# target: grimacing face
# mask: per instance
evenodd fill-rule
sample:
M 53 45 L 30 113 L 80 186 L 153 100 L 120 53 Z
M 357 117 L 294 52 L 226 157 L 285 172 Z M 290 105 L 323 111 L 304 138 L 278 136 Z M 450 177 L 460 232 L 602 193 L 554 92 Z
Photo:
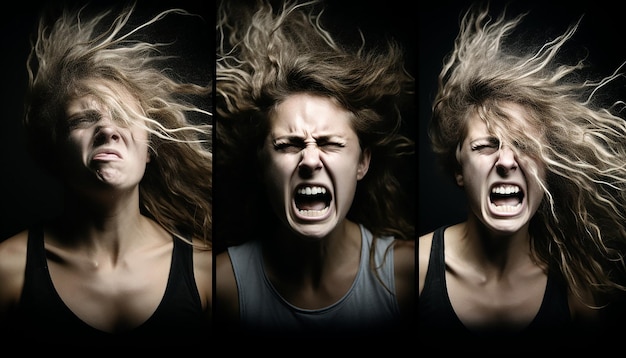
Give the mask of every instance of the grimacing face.
M 532 173 L 536 171 L 539 178 L 545 179 L 545 166 L 524 154 L 516 154 L 509 143 L 503 143 L 488 131 L 487 125 L 475 113 L 468 118 L 467 135 L 457 150 L 457 158 L 462 170 L 456 174 L 456 183 L 465 190 L 470 210 L 491 232 L 503 235 L 513 234 L 527 227 L 543 199 L 544 192 Z M 533 131 L 524 118 L 527 114 L 522 106 L 508 102 L 502 109 L 510 120 L 509 126 L 518 126 L 527 132 Z
M 111 118 L 111 112 L 94 96 L 90 94 L 74 98 L 70 98 L 65 105 L 65 116 L 67 121 L 68 133 L 65 144 L 66 161 L 65 168 L 66 178 L 79 190 L 91 190 L 95 188 L 110 188 L 124 190 L 136 187 L 144 175 L 146 165 L 150 160 L 148 149 L 148 141 L 149 135 L 146 129 L 136 125 L 129 126 L 118 120 Z M 138 101 L 126 90 L 122 86 L 108 81 L 93 79 L 87 79 L 82 83 L 88 87 L 96 89 L 130 105 L 138 113 L 142 113 Z
M 264 180 L 273 209 L 278 217 L 298 235 L 309 240 L 316 240 L 326 236 L 343 224 L 346 215 L 351 207 L 358 181 L 364 177 L 369 167 L 370 153 L 361 149 L 357 135 L 351 126 L 352 114 L 329 98 L 302 93 L 292 95 L 278 105 L 270 117 L 269 134 L 265 140 L 261 155 Z

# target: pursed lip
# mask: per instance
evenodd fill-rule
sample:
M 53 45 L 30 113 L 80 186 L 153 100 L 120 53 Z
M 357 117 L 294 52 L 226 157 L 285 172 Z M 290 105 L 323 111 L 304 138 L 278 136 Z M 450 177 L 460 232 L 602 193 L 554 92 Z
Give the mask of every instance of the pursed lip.
M 116 150 L 111 148 L 98 148 L 92 153 L 91 158 L 92 161 L 105 161 L 118 159 L 122 159 L 122 156 L 119 151 Z

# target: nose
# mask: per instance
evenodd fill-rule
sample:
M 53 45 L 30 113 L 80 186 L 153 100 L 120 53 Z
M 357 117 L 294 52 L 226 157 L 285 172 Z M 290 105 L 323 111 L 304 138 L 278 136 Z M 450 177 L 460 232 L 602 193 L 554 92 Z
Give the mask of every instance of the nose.
M 298 168 L 300 175 L 307 177 L 311 176 L 314 172 L 323 167 L 318 147 L 313 143 L 309 143 L 301 151 L 302 155 Z
M 509 174 L 513 170 L 517 169 L 518 165 L 516 155 L 514 151 L 507 146 L 502 146 L 499 150 L 498 155 L 498 159 L 495 165 L 497 171 L 499 175 L 505 176 Z
M 98 122 L 96 126 L 95 133 L 95 137 L 97 142 L 119 141 L 120 135 L 118 131 L 118 128 L 111 119 L 107 117 L 102 117 Z

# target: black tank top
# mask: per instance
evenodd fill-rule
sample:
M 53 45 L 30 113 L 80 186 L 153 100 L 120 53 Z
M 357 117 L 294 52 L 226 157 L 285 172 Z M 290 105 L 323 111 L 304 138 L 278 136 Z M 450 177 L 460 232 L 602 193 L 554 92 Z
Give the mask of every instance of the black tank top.
M 113 334 L 101 331 L 90 326 L 76 316 L 63 302 L 54 287 L 48 270 L 42 229 L 38 227 L 29 231 L 27 256 L 24 285 L 19 306 L 17 324 L 31 340 L 44 340 L 49 344 L 72 345 L 96 345 L 100 346 L 121 345 L 130 345 L 141 346 L 149 343 L 151 347 L 162 345 L 179 344 L 201 338 L 206 342 L 210 329 L 203 312 L 201 301 L 194 277 L 193 268 L 193 252 L 191 246 L 174 237 L 174 242 L 171 265 L 165 293 L 159 305 L 151 317 L 134 330 L 120 334 Z
M 480 336 L 466 328 L 455 313 L 448 296 L 445 278 L 445 267 L 443 233 L 446 227 L 439 227 L 434 233 L 430 255 L 429 263 L 422 292 L 418 300 L 418 322 L 420 341 L 424 343 L 432 342 L 432 338 L 441 337 L 451 338 L 458 343 L 461 339 L 478 344 Z M 562 333 L 571 326 L 571 317 L 568 304 L 567 288 L 557 276 L 549 274 L 545 291 L 541 306 L 537 314 L 530 324 L 522 331 L 514 334 L 510 333 L 500 336 L 497 329 L 487 337 L 482 338 L 493 339 L 495 335 L 502 339 L 518 339 L 544 337 L 554 336 L 555 329 Z

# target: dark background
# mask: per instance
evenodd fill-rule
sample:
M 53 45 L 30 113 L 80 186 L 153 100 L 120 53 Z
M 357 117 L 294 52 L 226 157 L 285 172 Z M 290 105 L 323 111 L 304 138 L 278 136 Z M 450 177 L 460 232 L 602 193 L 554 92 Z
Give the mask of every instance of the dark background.
M 426 130 L 431 113 L 431 106 L 437 86 L 437 79 L 444 57 L 453 47 L 453 42 L 458 31 L 461 15 L 473 1 L 438 0 L 421 2 L 417 12 L 418 34 L 418 119 L 419 123 L 418 146 L 418 235 L 430 232 L 442 225 L 453 224 L 463 221 L 466 216 L 466 204 L 463 192 L 452 182 L 452 178 L 443 175 L 436 169 Z M 582 17 L 578 30 L 567 46 L 564 53 L 565 57 L 570 55 L 581 56 L 587 53 L 588 74 L 596 79 L 612 74 L 626 59 L 626 16 L 607 1 L 586 1 L 578 2 L 525 0 L 527 1 L 492 1 L 491 7 L 496 17 L 505 4 L 509 4 L 507 12 L 511 17 L 523 12 L 529 12 L 520 27 L 530 38 L 539 41 L 552 39 L 566 31 L 567 27 Z M 620 99 L 626 99 L 623 86 L 617 90 Z
M 38 14 L 44 5 L 59 7 L 60 1 L 27 0 L 12 3 L 11 10 L 3 11 L 0 20 L 0 28 L 2 51 L 0 106 L 0 173 L 2 193 L 0 216 L 0 241 L 5 239 L 28 227 L 30 223 L 52 217 L 58 213 L 62 206 L 59 185 L 36 165 L 27 154 L 21 124 L 23 113 L 23 100 L 27 82 L 26 61 L 30 48 L 29 41 L 31 34 L 35 29 Z M 178 7 L 202 16 L 204 20 L 178 15 L 170 15 L 150 29 L 157 32 L 161 41 L 177 40 L 169 50 L 172 55 L 185 55 L 173 64 L 175 70 L 182 76 L 203 84 L 207 84 L 213 72 L 213 19 L 214 13 L 210 2 L 185 0 L 161 0 L 155 1 L 139 0 L 136 7 L 137 19 L 147 17 L 167 8 Z M 123 5 L 122 1 L 100 1 L 90 1 L 90 8 L 100 8 Z M 69 4 L 80 5 L 86 2 L 71 0 Z

